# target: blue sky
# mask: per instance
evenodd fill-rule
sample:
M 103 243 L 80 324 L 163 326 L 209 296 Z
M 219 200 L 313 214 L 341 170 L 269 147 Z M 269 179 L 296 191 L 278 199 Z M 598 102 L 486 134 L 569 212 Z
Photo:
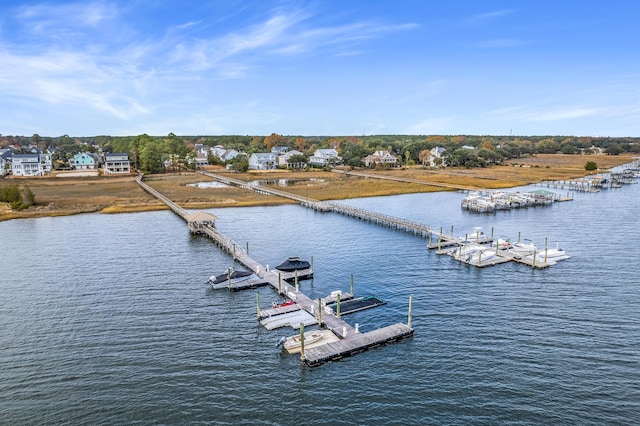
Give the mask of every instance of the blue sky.
M 336 1 L 222 1 L 138 1 L 20 2 L 4 0 L 0 6 L 0 134 L 54 136 L 135 135 L 145 133 L 152 135 L 266 135 L 276 133 L 287 135 L 451 134 L 510 135 L 640 136 L 640 1 L 473 1 Z

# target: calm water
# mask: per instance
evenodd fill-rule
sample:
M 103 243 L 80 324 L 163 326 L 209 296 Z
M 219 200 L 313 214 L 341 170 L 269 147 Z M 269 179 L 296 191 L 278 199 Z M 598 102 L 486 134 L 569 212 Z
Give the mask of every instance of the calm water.
M 346 203 L 429 224 L 460 236 L 476 226 L 516 239 L 518 232 L 542 245 L 547 237 L 550 246 L 559 243 L 573 258 L 546 270 L 534 270 L 513 263 L 478 270 L 427 250 L 424 239 L 333 214 L 313 212 L 298 206 L 209 210 L 219 217 L 217 227 L 244 247 L 248 241 L 251 256 L 273 267 L 292 254 L 313 259 L 317 277 L 301 286 L 313 298 L 340 288 L 348 291 L 352 273 L 357 295 L 374 294 L 388 301 L 386 306 L 345 317 L 365 331 L 407 320 L 408 294 L 414 294 L 413 338 L 312 369 L 302 366 L 297 356 L 281 354 L 274 345 L 281 336 L 295 333 L 285 329 L 268 332 L 257 323 L 255 290 L 237 293 L 209 290 L 204 281 L 231 265 L 231 259 L 207 239 L 189 235 L 186 224 L 169 211 L 119 215 L 92 215 L 0 222 L 1 273 L 0 298 L 0 424 L 456 424 L 631 424 L 640 422 L 640 305 L 638 223 L 640 184 L 594 194 L 575 194 L 575 201 L 481 216 L 460 210 L 461 193 L 421 194 L 351 200 Z M 259 289 L 263 308 L 276 298 L 274 291 Z

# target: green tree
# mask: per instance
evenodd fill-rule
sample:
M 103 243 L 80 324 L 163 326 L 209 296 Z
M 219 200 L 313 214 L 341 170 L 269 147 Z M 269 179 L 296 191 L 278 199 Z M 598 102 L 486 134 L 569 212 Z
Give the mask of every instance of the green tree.
M 585 165 L 585 170 L 588 171 L 594 171 L 598 169 L 597 163 L 596 163 L 592 161 L 588 161 Z

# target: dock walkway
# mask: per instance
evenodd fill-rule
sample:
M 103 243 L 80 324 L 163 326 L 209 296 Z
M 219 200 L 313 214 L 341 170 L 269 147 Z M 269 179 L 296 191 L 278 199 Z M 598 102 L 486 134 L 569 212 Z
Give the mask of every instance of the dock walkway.
M 415 330 L 408 325 L 400 323 L 366 333 L 358 333 L 353 327 L 337 316 L 323 309 L 322 300 L 313 300 L 282 278 L 282 274 L 270 270 L 252 258 L 245 252 L 231 239 L 221 233 L 216 229 L 211 215 L 207 216 L 190 215 L 187 211 L 143 182 L 143 177 L 141 173 L 137 179 L 138 184 L 145 190 L 163 202 L 177 214 L 188 222 L 191 232 L 205 234 L 210 238 L 222 249 L 233 256 L 234 260 L 255 273 L 263 280 L 280 294 L 290 298 L 299 309 L 305 311 L 315 318 L 319 326 L 323 326 L 331 331 L 341 339 L 337 342 L 329 343 L 301 352 L 301 361 L 310 366 L 315 366 L 328 361 L 334 360 L 375 347 L 411 336 Z M 259 315 L 263 312 L 258 310 Z M 321 348 L 332 345 L 325 349 Z

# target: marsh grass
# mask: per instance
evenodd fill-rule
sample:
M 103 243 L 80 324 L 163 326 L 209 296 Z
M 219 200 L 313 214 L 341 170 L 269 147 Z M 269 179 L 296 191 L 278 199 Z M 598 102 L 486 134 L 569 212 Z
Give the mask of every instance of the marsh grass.
M 433 170 L 420 167 L 370 171 L 370 173 L 419 180 L 422 184 L 353 176 L 317 170 L 309 171 L 253 171 L 245 173 L 231 173 L 232 178 L 248 181 L 260 181 L 268 186 L 318 200 L 342 199 L 410 193 L 442 191 L 446 188 L 428 185 L 429 182 L 444 183 L 477 188 L 494 189 L 511 187 L 547 180 L 561 180 L 581 177 L 591 174 L 583 169 L 587 161 L 595 161 L 601 170 L 634 161 L 632 156 L 587 155 L 583 156 L 553 154 L 513 160 L 503 165 L 479 169 L 455 169 L 449 168 Z M 139 187 L 135 181 L 135 176 L 121 177 L 45 178 L 10 178 L 0 179 L 0 186 L 20 184 L 29 186 L 35 195 L 35 207 L 17 213 L 0 205 L 0 220 L 31 217 L 67 215 L 92 212 L 111 213 L 125 213 L 167 209 L 164 205 Z M 236 187 L 210 188 L 199 188 L 188 184 L 213 180 L 196 173 L 149 175 L 144 181 L 186 209 L 197 209 L 285 204 L 293 201 Z M 287 182 L 286 187 L 280 187 L 277 182 L 284 178 Z M 212 168 L 215 173 L 230 173 L 225 170 Z

